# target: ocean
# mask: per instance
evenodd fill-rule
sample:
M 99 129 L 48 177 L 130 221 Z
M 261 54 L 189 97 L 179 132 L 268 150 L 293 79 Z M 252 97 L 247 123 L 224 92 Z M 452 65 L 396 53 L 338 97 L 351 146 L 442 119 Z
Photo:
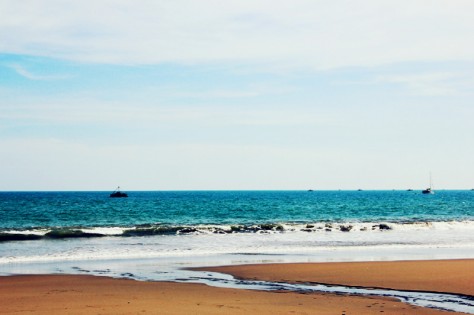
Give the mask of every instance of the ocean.
M 258 263 L 361 261 L 474 258 L 474 191 L 440 191 L 425 196 L 419 191 L 131 191 L 128 198 L 109 198 L 109 192 L 0 192 L 0 275 L 27 274 L 82 274 L 126 278 L 147 281 L 199 282 L 217 286 L 248 288 L 295 288 L 289 284 L 248 283 L 232 280 L 227 275 L 187 270 L 193 267 Z M 409 293 L 389 293 L 394 297 L 403 295 L 409 301 Z M 416 293 L 413 301 L 422 301 L 421 294 Z M 474 313 L 474 303 L 470 303 L 467 312 Z M 353 288 L 342 288 L 340 292 L 355 292 Z M 314 289 L 322 291 L 336 289 L 327 287 Z M 446 297 L 438 297 L 438 302 L 443 304 Z M 457 309 L 468 302 L 464 301 L 452 309 Z
M 474 258 L 474 191 L 438 191 L 434 194 L 424 195 L 419 191 L 131 191 L 128 198 L 109 198 L 109 192 L 0 192 L 0 274 L 45 273 L 81 273 L 102 274 L 152 280 L 166 280 L 184 276 L 181 267 L 248 263 L 419 259 Z

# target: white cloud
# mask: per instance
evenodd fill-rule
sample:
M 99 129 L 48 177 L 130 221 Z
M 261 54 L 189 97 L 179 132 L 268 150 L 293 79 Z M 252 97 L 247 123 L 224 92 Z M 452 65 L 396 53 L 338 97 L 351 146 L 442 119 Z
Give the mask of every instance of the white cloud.
M 9 64 L 8 67 L 12 69 L 18 74 L 23 77 L 32 80 L 39 81 L 43 81 L 60 80 L 68 78 L 70 76 L 64 75 L 47 75 L 37 74 L 30 71 L 21 65 L 17 64 Z
M 462 89 L 466 87 L 466 77 L 462 73 L 446 72 L 437 72 L 433 73 L 410 74 L 402 75 L 389 75 L 379 76 L 376 80 L 377 82 L 398 84 L 406 86 L 413 94 L 427 96 L 449 96 L 458 95 Z
M 28 125 L 66 125 L 77 124 L 94 125 L 103 127 L 109 125 L 118 125 L 122 127 L 135 127 L 156 129 L 164 125 L 173 125 L 188 128 L 192 126 L 214 127 L 263 126 L 297 126 L 301 127 L 307 125 L 334 125 L 341 119 L 335 114 L 325 109 L 293 108 L 278 108 L 266 106 L 237 106 L 233 107 L 223 106 L 180 106 L 176 107 L 163 105 L 157 105 L 153 106 L 115 102 L 106 102 L 80 97 L 75 100 L 50 99 L 46 101 L 32 101 L 24 100 L 17 103 L 0 104 L 0 120 L 22 122 Z
M 416 0 L 405 3 L 393 0 L 380 1 L 376 0 L 352 1 L 346 0 L 324 1 L 296 0 L 291 2 L 262 0 L 248 1 L 235 0 L 219 1 L 214 0 L 138 1 L 114 0 L 65 2 L 58 0 L 5 0 L 0 3 L 0 51 L 4 52 L 47 56 L 89 62 L 136 64 L 151 64 L 167 62 L 189 63 L 234 61 L 245 63 L 277 64 L 282 67 L 303 65 L 321 69 L 344 66 L 375 65 L 407 61 L 474 60 L 474 42 L 469 40 L 474 32 L 474 21 L 472 17 L 474 2 L 469 0 Z

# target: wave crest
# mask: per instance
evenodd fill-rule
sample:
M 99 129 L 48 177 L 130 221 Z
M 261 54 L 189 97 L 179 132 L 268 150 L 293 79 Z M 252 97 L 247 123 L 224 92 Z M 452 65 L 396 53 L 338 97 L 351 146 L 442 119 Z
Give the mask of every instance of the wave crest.
M 296 223 L 289 222 L 283 223 L 274 223 L 223 225 L 181 225 L 149 224 L 127 227 L 82 227 L 40 228 L 25 230 L 12 230 L 0 231 L 0 242 L 15 241 L 26 241 L 48 239 L 89 238 L 98 237 L 137 237 L 179 235 L 218 234 L 251 233 L 265 234 L 270 233 L 323 233 L 388 232 L 392 230 L 461 230 L 466 229 L 474 231 L 474 221 L 459 221 L 427 222 L 420 221 L 416 222 L 330 222 Z

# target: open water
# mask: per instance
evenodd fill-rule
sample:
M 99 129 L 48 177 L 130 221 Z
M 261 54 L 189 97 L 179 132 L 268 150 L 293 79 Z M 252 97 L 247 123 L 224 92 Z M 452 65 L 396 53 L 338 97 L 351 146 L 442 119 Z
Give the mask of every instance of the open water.
M 233 282 L 226 282 L 223 275 L 212 280 L 182 268 L 203 266 L 254 263 L 423 259 L 474 258 L 474 191 L 438 191 L 427 196 L 418 191 L 175 191 L 143 192 L 131 191 L 128 198 L 109 198 L 109 192 L 0 192 L 0 275 L 37 273 L 62 273 L 102 275 L 147 280 L 198 281 L 210 284 L 225 283 L 229 286 L 239 286 Z

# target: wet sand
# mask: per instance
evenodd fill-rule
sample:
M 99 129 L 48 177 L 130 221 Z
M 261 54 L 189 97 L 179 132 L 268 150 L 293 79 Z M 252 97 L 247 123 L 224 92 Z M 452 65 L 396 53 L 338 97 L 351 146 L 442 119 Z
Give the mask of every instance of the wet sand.
M 58 275 L 42 275 L 38 276 L 18 276 L 0 277 L 0 314 L 250 314 L 410 314 L 456 314 L 435 310 L 415 307 L 390 299 L 382 298 L 325 294 L 309 294 L 265 292 L 208 287 L 204 285 L 160 282 L 143 282 L 102 277 Z M 359 263 L 287 264 L 257 265 L 210 268 L 205 269 L 230 272 L 239 277 L 272 280 L 283 280 L 291 282 L 306 281 L 360 285 L 369 284 L 376 287 L 405 286 L 398 289 L 424 288 L 429 291 L 453 292 L 473 294 L 474 272 L 473 260 L 458 260 L 454 261 L 439 261 Z
M 474 296 L 474 260 L 470 259 L 463 260 L 401 261 L 373 262 L 321 263 L 283 264 L 248 265 L 206 268 L 205 270 L 231 274 L 238 278 L 288 282 L 315 282 L 325 284 L 339 284 L 351 286 L 356 286 L 405 290 L 439 292 L 464 294 Z

